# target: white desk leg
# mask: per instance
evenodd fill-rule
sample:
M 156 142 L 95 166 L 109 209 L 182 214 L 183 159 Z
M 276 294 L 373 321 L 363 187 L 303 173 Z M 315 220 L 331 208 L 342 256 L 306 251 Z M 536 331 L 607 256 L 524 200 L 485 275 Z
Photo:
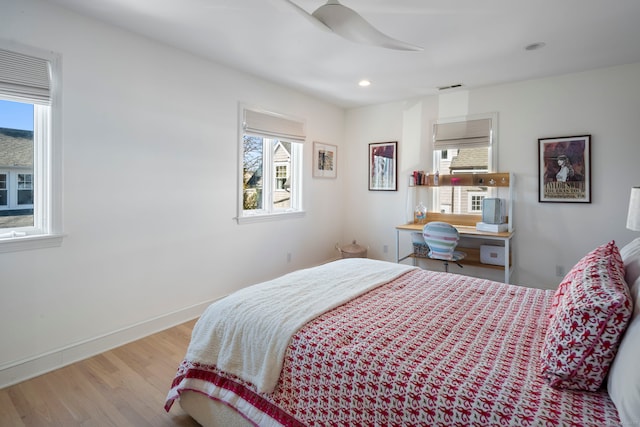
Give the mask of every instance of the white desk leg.
M 399 242 L 399 234 L 400 232 L 397 228 L 396 231 L 396 237 L 395 241 L 396 247 L 396 263 L 399 263 L 400 261 Z
M 505 283 L 509 284 L 510 282 L 510 265 L 511 261 L 510 248 L 510 238 L 506 238 L 505 241 Z

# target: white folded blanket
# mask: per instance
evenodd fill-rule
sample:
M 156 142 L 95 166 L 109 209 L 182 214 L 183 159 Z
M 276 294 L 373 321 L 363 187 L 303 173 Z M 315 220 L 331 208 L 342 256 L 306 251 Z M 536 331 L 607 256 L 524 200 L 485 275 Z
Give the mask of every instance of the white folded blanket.
M 276 279 L 242 289 L 209 306 L 195 326 L 186 356 L 187 360 L 216 366 L 220 369 L 255 385 L 259 392 L 272 392 L 275 388 L 283 365 L 284 355 L 291 337 L 304 325 L 318 316 L 372 289 L 388 282 L 416 267 L 361 258 L 348 258 L 311 268 L 293 272 Z

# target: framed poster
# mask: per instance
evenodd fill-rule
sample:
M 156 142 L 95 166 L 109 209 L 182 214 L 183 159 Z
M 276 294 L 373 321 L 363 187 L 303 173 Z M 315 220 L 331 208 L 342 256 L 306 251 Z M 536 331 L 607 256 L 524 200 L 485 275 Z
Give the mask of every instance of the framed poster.
M 368 160 L 369 168 L 369 191 L 397 191 L 397 141 L 395 142 L 369 143 L 369 156 Z
M 313 142 L 313 176 L 321 178 L 336 178 L 337 174 L 337 146 L 318 142 Z
M 591 170 L 590 147 L 591 135 L 576 136 L 549 138 L 542 138 L 538 140 L 539 186 L 539 202 L 591 203 Z

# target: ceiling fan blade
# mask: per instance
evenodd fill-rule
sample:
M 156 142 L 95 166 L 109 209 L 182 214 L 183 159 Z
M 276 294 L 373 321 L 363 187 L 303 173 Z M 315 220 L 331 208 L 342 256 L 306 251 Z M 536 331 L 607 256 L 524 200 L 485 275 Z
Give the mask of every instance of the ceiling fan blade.
M 283 0 L 291 6 L 308 20 L 311 22 L 317 27 L 325 31 L 333 32 L 332 30 L 323 23 L 309 13 L 304 9 L 292 1 L 290 0 Z
M 422 51 L 424 48 L 392 38 L 381 32 L 374 27 L 354 10 L 340 4 L 338 0 L 328 0 L 326 4 L 322 6 L 312 13 L 313 17 L 337 34 L 347 39 L 355 42 L 374 45 L 391 49 L 411 51 Z

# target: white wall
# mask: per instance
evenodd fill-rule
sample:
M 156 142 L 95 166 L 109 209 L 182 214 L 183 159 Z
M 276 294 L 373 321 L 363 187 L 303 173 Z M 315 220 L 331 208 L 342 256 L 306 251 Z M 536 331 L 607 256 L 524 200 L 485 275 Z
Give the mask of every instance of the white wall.
M 621 246 L 638 236 L 625 228 L 630 187 L 640 184 L 640 119 L 640 63 L 550 78 L 482 88 L 448 96 L 467 103 L 451 109 L 451 99 L 432 97 L 355 109 L 348 111 L 346 137 L 349 142 L 349 166 L 354 172 L 347 184 L 349 198 L 345 208 L 348 215 L 345 230 L 362 241 L 372 245 L 371 254 L 391 261 L 396 256 L 391 249 L 384 254 L 383 246 L 394 247 L 394 227 L 406 220 L 406 178 L 413 169 L 430 169 L 428 123 L 443 115 L 440 110 L 445 108 L 448 114 L 474 114 L 499 112 L 499 170 L 516 173 L 515 222 L 516 235 L 514 240 L 516 269 L 515 282 L 541 288 L 555 288 L 562 278 L 556 276 L 556 264 L 568 271 L 584 254 L 598 245 L 614 238 Z M 577 135 L 592 134 L 592 204 L 539 203 L 537 192 L 538 138 Z M 368 192 L 367 187 L 366 144 L 382 140 L 399 140 L 399 191 L 392 193 Z
M 63 68 L 63 134 L 64 242 L 60 248 L 0 254 L 0 386 L 197 316 L 208 302 L 239 288 L 296 269 L 320 263 L 337 255 L 333 245 L 342 239 L 342 172 L 337 179 L 312 179 L 310 167 L 304 168 L 305 218 L 244 225 L 236 224 L 238 157 L 238 102 L 244 102 L 306 119 L 308 142 L 304 155 L 305 165 L 311 165 L 311 145 L 314 140 L 337 144 L 341 154 L 345 115 L 342 109 L 78 15 L 52 5 L 32 0 L 0 0 L 0 38 L 61 53 Z M 338 171 L 345 171 L 341 157 Z

